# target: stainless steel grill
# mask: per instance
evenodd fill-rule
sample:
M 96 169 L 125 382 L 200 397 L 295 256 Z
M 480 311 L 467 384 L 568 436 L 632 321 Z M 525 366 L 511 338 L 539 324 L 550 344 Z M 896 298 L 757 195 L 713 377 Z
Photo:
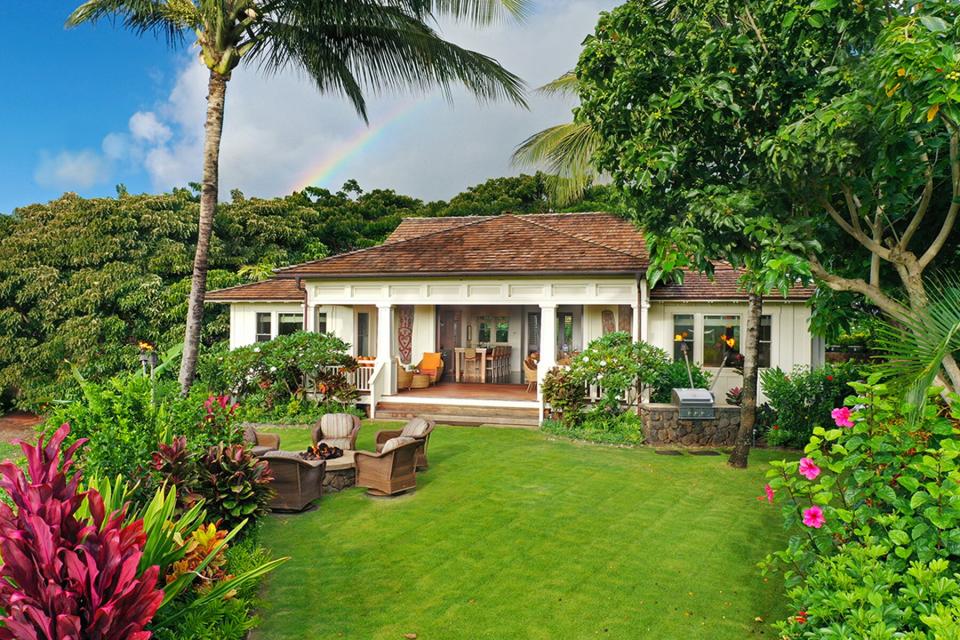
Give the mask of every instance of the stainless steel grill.
M 706 389 L 676 388 L 672 391 L 673 403 L 679 407 L 679 418 L 690 420 L 704 420 L 716 418 L 715 401 L 712 392 Z

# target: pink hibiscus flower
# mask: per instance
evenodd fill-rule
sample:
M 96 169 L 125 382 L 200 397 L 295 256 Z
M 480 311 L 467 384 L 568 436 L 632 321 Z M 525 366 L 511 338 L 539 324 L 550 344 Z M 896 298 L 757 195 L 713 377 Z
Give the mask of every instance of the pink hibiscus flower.
M 841 427 L 850 428 L 854 426 L 854 424 L 851 419 L 851 410 L 847 407 L 835 408 L 831 413 L 831 415 L 834 420 L 836 425 Z
M 764 489 L 765 495 L 757 496 L 757 500 L 761 502 L 765 500 L 772 505 L 774 501 L 775 492 L 769 484 L 765 484 Z
M 821 472 L 821 470 L 811 458 L 801 458 L 799 465 L 799 473 L 804 476 L 809 480 L 813 480 L 817 478 Z
M 825 523 L 825 518 L 822 509 L 817 506 L 813 506 L 803 511 L 803 524 L 809 527 L 820 529 Z

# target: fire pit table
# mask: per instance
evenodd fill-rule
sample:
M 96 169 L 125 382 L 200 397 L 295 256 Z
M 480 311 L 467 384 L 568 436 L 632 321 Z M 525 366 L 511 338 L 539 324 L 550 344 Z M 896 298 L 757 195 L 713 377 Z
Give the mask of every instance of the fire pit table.
M 356 452 L 352 450 L 343 450 L 343 456 L 326 460 L 326 472 L 323 481 L 323 488 L 324 492 L 338 492 L 346 488 L 354 486 L 356 481 L 356 471 L 354 457 Z

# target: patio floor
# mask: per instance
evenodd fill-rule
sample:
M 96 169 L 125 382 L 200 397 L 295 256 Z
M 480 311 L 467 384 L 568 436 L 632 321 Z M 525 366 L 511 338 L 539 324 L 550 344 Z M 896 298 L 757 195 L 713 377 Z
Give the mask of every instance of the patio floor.
M 398 396 L 409 398 L 445 398 L 512 401 L 537 401 L 537 391 L 527 391 L 527 386 L 523 384 L 494 384 L 472 383 L 450 383 L 442 382 L 431 387 L 423 389 L 402 390 L 398 392 Z

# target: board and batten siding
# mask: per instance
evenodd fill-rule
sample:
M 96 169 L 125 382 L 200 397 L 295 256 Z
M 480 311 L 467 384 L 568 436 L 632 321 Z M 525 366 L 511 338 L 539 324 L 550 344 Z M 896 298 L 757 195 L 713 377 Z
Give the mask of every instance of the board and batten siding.
M 230 348 L 234 349 L 256 343 L 256 313 L 271 313 L 271 323 L 272 337 L 276 337 L 278 328 L 278 313 L 303 313 L 303 305 L 299 303 L 271 303 L 267 302 L 243 303 L 235 302 L 230 305 Z
M 771 367 L 778 367 L 788 372 L 796 366 L 808 366 L 818 361 L 814 350 L 823 347 L 821 343 L 814 341 L 809 331 L 810 308 L 802 302 L 784 302 L 772 300 L 764 302 L 763 315 L 771 316 Z M 666 350 L 672 357 L 674 350 L 674 315 L 694 315 L 694 332 L 696 344 L 692 360 L 700 364 L 702 357 L 703 316 L 708 315 L 740 315 L 741 333 L 745 326 L 746 304 L 733 302 L 653 302 L 649 311 L 649 343 Z M 718 403 L 724 403 L 727 391 L 734 387 L 742 386 L 742 377 L 727 366 L 713 388 Z M 705 368 L 714 376 L 719 371 L 715 368 Z M 767 401 L 760 389 L 760 402 Z

